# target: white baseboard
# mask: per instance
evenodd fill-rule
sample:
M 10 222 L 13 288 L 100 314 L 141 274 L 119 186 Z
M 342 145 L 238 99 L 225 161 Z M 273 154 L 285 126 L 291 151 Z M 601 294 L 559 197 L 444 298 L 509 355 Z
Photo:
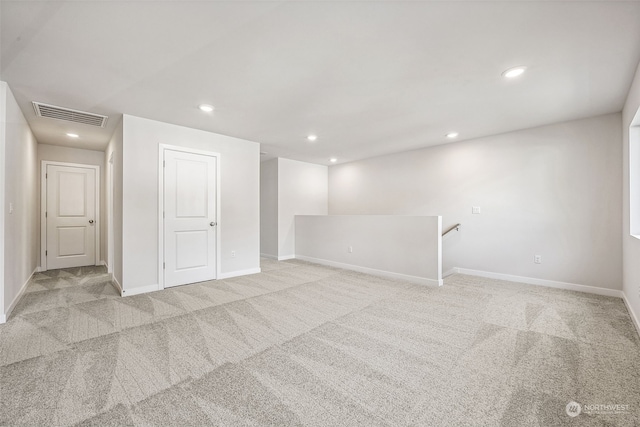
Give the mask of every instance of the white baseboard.
M 126 289 L 126 290 L 121 288 L 121 294 L 123 297 L 130 296 L 147 293 L 154 292 L 160 290 L 160 288 L 158 284 L 152 284 L 154 285 L 149 285 L 130 289 Z
M 123 295 L 122 287 L 121 285 L 115 277 L 113 273 L 110 273 L 111 282 L 112 284 L 120 294 L 122 297 Z
M 226 273 L 222 273 L 218 274 L 218 280 L 248 275 L 260 273 L 262 269 L 258 268 L 252 268 L 254 269 L 249 269 L 230 272 Z
M 542 279 L 498 273 L 482 271 L 456 267 L 453 269 L 456 273 L 474 276 L 483 277 L 514 282 L 567 290 L 576 291 L 600 295 L 623 298 L 623 291 L 617 290 L 590 286 Z
M 280 261 L 294 259 L 297 257 L 295 255 L 291 255 L 279 256 L 268 254 L 261 253 L 260 255 L 261 257 L 276 260 Z
M 634 311 L 630 303 L 627 298 L 626 293 L 622 292 L 623 296 L 622 298 L 625 304 L 636 329 L 639 335 L 640 335 L 640 321 L 637 315 Z
M 432 286 L 442 286 L 443 280 L 432 279 L 409 275 L 370 268 L 327 260 L 304 256 L 300 255 L 296 255 L 295 258 L 301 260 L 328 266 L 350 270 L 368 274 L 406 281 L 418 284 Z
M 18 293 L 7 309 L 6 313 L 0 315 L 0 324 L 5 323 L 8 318 L 15 307 L 25 292 L 30 280 L 32 279 L 33 275 L 40 270 L 37 266 L 21 287 Z

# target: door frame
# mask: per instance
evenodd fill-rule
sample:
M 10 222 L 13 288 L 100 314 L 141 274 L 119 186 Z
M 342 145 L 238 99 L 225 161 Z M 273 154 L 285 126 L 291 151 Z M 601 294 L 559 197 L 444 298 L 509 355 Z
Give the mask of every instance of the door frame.
M 101 197 L 100 186 L 100 166 L 96 165 L 92 165 L 75 163 L 42 160 L 41 165 L 41 199 L 40 203 L 41 223 L 40 231 L 41 243 L 41 262 L 40 271 L 47 271 L 47 259 L 46 255 L 47 245 L 47 220 L 46 216 L 47 200 L 47 166 L 50 165 L 58 166 L 75 167 L 95 170 L 95 225 L 94 229 L 95 237 L 95 265 L 100 265 L 101 261 L 100 244 L 101 227 L 100 210 L 100 201 Z
M 220 178 L 221 174 L 221 157 L 220 153 L 216 152 L 166 144 L 159 144 L 158 169 L 158 290 L 165 289 L 164 265 L 164 179 L 164 152 L 168 150 L 208 156 L 216 158 L 216 244 L 216 275 L 215 280 L 220 278 L 221 254 L 221 194 L 220 190 L 221 186 L 221 182 Z
M 113 276 L 114 272 L 114 260 L 115 256 L 114 243 L 115 239 L 114 232 L 114 152 L 112 152 L 107 163 L 108 179 L 106 179 L 107 189 L 107 213 L 106 211 L 107 229 L 106 235 L 107 241 L 107 258 L 105 261 L 107 265 L 107 272 Z

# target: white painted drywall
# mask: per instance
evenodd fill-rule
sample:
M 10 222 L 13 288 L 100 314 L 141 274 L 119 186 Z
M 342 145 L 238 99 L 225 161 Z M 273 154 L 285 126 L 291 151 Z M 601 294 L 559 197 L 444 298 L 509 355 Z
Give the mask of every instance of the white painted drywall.
M 435 216 L 364 215 L 328 216 L 309 216 L 299 215 L 295 217 L 296 237 L 295 248 L 296 258 L 368 272 L 376 273 L 427 284 L 440 285 L 442 277 L 441 262 L 441 217 Z
M 5 303 L 5 282 L 4 278 L 5 250 L 5 170 L 6 124 L 7 119 L 6 114 L 6 96 L 8 87 L 5 82 L 0 81 L 0 323 L 4 323 L 7 319 Z
M 123 122 L 121 119 L 116 127 L 114 132 L 104 153 L 105 171 L 105 189 L 112 178 L 113 180 L 113 212 L 111 213 L 107 203 L 107 208 L 105 218 L 105 224 L 109 224 L 109 216 L 113 214 L 113 260 L 109 259 L 107 261 L 111 265 L 113 276 L 119 284 L 122 284 L 123 250 L 122 242 L 123 238 L 122 230 L 123 218 L 123 211 L 122 207 L 123 195 Z M 109 160 L 113 155 L 113 177 L 110 176 L 108 165 Z M 107 244 L 106 250 L 109 254 L 109 248 Z
M 100 258 L 95 261 L 104 261 L 106 258 L 106 223 L 104 220 L 106 213 L 106 202 L 104 156 L 104 152 L 100 151 L 79 149 L 75 148 L 56 146 L 45 144 L 38 144 L 37 153 L 38 165 L 42 165 L 42 161 L 52 161 L 74 163 L 100 166 L 100 222 Z M 39 196 L 41 190 L 41 167 L 38 167 L 37 191 Z M 41 207 L 41 198 L 38 196 L 37 207 L 39 215 Z M 38 221 L 38 236 L 41 231 L 41 225 Z M 41 251 L 39 239 L 38 244 L 38 253 Z
M 4 317 L 15 305 L 28 280 L 38 265 L 38 238 L 37 225 L 39 217 L 37 207 L 37 142 L 10 89 L 6 84 L 2 83 L 2 92 L 3 102 L 2 117 L 4 132 L 3 146 L 4 150 L 4 202 L 2 206 L 4 215 L 4 238 L 2 242 L 4 249 L 4 284 L 2 312 L 0 316 Z M 14 210 L 10 214 L 10 204 Z
M 278 158 L 278 255 L 279 259 L 292 258 L 295 254 L 295 215 L 326 215 L 328 211 L 328 167 L 289 159 Z
M 260 249 L 261 255 L 277 259 L 278 255 L 278 159 L 274 158 L 260 163 Z
M 221 240 L 221 264 L 217 270 L 224 275 L 248 271 L 259 271 L 260 232 L 259 143 L 252 142 L 217 134 L 137 117 L 123 115 L 123 227 L 122 256 L 123 260 L 122 285 L 126 295 L 134 293 L 136 288 L 148 289 L 158 285 L 158 182 L 159 144 L 180 146 L 220 153 L 221 193 L 221 215 L 218 221 L 218 236 Z M 234 259 L 230 254 L 233 250 L 236 255 Z
M 329 214 L 443 215 L 443 230 L 459 221 L 463 227 L 443 239 L 443 268 L 445 272 L 454 267 L 621 290 L 622 282 L 620 223 L 622 215 L 622 162 L 620 113 L 568 122 L 376 158 L 329 167 Z M 533 264 L 535 254 L 542 255 L 542 264 Z M 472 214 L 472 206 L 481 207 L 481 215 Z
M 629 127 L 640 107 L 640 65 L 639 65 L 625 104 L 622 115 L 623 149 L 623 169 L 624 173 L 623 186 L 623 212 L 622 231 L 623 253 L 623 291 L 635 318 L 636 323 L 639 327 L 640 313 L 640 239 L 630 236 L 630 219 L 629 210 L 630 204 L 629 181 L 630 177 L 629 162 L 629 143 L 640 144 L 640 140 L 636 141 L 630 141 L 629 134 Z

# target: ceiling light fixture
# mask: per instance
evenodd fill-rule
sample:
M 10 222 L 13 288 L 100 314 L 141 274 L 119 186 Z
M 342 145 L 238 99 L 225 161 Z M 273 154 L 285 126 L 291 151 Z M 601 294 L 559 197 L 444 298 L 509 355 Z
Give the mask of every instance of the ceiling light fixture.
M 307 136 L 307 139 L 312 142 L 317 140 L 317 135 L 312 135 L 314 134 Z
M 506 78 L 513 78 L 517 77 L 521 75 L 525 72 L 526 68 L 525 66 L 516 66 L 518 67 L 513 67 L 506 70 L 502 73 L 502 76 Z
M 459 136 L 458 132 L 450 132 L 446 134 L 446 137 L 450 139 L 453 139 Z
M 333 163 L 337 162 L 337 158 L 333 158 L 329 159 L 330 162 Z
M 66 135 L 72 138 L 77 138 L 80 136 L 77 134 L 71 133 L 67 133 Z
M 204 112 L 206 112 L 208 113 L 213 111 L 214 109 L 214 107 L 210 105 L 206 104 L 201 104 L 200 106 L 199 104 L 199 109 Z

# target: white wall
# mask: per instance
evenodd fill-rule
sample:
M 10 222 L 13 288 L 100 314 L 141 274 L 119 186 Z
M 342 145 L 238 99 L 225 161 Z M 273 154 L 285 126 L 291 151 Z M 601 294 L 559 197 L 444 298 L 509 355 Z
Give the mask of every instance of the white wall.
M 278 175 L 278 259 L 294 258 L 295 253 L 295 215 L 326 215 L 328 211 L 328 167 L 289 159 L 278 158 Z
M 4 278 L 5 250 L 5 174 L 6 169 L 5 164 L 6 152 L 6 123 L 7 119 L 6 108 L 6 102 L 8 86 L 5 82 L 0 81 L 0 323 L 6 322 L 7 312 L 5 305 L 5 282 Z
M 104 152 L 100 151 L 80 149 L 67 147 L 56 146 L 45 144 L 38 144 L 37 153 L 38 162 L 37 185 L 37 194 L 40 195 L 41 189 L 41 167 L 42 161 L 51 161 L 95 165 L 100 166 L 100 223 L 98 224 L 100 229 L 100 257 L 95 261 L 104 261 L 106 258 L 106 222 L 104 221 L 106 210 L 104 156 Z M 41 198 L 38 197 L 37 207 L 38 215 L 40 214 L 41 204 Z M 38 236 L 40 236 L 41 228 L 40 220 L 38 223 Z M 38 253 L 40 253 L 40 241 L 38 239 Z
M 122 284 L 125 295 L 137 292 L 150 290 L 159 283 L 158 272 L 158 210 L 159 144 L 175 145 L 220 153 L 221 191 L 221 216 L 218 220 L 218 237 L 221 241 L 221 264 L 217 270 L 224 276 L 259 271 L 260 231 L 259 144 L 235 138 L 132 116 L 124 115 L 123 120 L 123 190 L 122 201 L 123 261 Z M 236 252 L 236 258 L 231 257 L 232 250 Z
M 5 315 L 9 314 L 23 291 L 28 280 L 38 265 L 38 238 L 37 225 L 38 221 L 37 200 L 37 142 L 28 125 L 10 89 L 4 82 L 0 82 L 1 91 L 0 96 L 0 120 L 4 123 L 1 127 L 3 152 L 3 187 L 4 195 L 2 209 L 4 214 L 3 223 L 4 238 L 2 242 L 4 254 L 3 259 L 4 266 L 3 279 L 4 283 L 2 307 L 0 322 L 5 321 Z M 10 205 L 14 209 L 10 213 Z
M 119 287 L 121 287 L 122 279 L 122 256 L 123 252 L 122 248 L 122 229 L 123 212 L 122 207 L 123 191 L 123 122 L 121 119 L 112 136 L 104 153 L 105 173 L 105 188 L 108 188 L 109 182 L 113 179 L 113 208 L 110 209 L 108 203 L 106 208 L 105 223 L 107 225 L 106 254 L 109 254 L 109 230 L 108 226 L 109 222 L 109 216 L 113 215 L 113 259 L 106 258 L 108 264 Z M 113 157 L 113 176 L 111 176 L 109 169 L 109 160 Z
M 296 258 L 343 268 L 391 277 L 423 284 L 442 285 L 441 254 L 441 217 L 433 216 L 393 216 L 379 215 L 313 216 L 297 215 L 295 219 L 296 234 L 295 249 Z
M 622 158 L 620 113 L 557 124 L 334 166 L 329 171 L 329 214 L 443 215 L 443 230 L 459 222 L 462 228 L 443 239 L 444 271 L 454 267 L 613 289 L 622 289 L 620 228 L 622 199 L 621 182 Z M 472 206 L 480 206 L 481 215 L 472 215 Z M 533 264 L 535 254 L 542 255 L 542 264 Z
M 630 223 L 629 208 L 630 204 L 629 183 L 630 174 L 629 171 L 629 128 L 636 113 L 640 108 L 640 65 L 636 72 L 635 77 L 623 110 L 622 119 L 623 143 L 624 152 L 623 159 L 623 169 L 624 173 L 623 186 L 623 225 L 622 229 L 623 255 L 623 290 L 628 304 L 632 312 L 636 325 L 640 329 L 640 239 L 630 236 Z M 640 141 L 630 141 L 639 145 Z M 634 123 L 634 125 L 640 125 L 640 123 Z
M 278 159 L 274 158 L 260 163 L 260 249 L 261 255 L 277 259 L 278 255 Z

